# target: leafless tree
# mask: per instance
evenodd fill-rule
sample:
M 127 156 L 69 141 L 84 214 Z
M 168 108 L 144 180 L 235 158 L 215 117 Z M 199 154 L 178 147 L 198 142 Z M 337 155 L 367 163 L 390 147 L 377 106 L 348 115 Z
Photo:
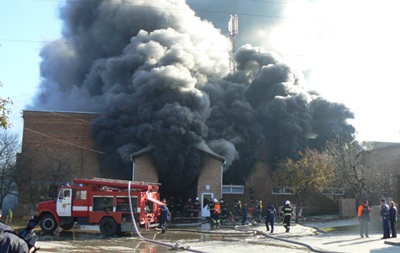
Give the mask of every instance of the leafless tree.
M 20 198 L 23 202 L 32 204 L 34 208 L 36 208 L 36 204 L 42 200 L 51 199 L 56 197 L 57 189 L 60 185 L 65 183 L 65 179 L 68 178 L 71 171 L 70 166 L 65 161 L 53 156 L 46 156 L 45 161 L 43 161 L 43 157 L 34 157 L 27 155 L 25 155 L 23 160 L 20 161 L 18 167 L 18 174 L 20 175 L 17 180 L 19 187 L 19 192 Z M 40 159 L 41 169 L 33 171 L 31 168 L 31 163 L 38 163 Z
M 15 188 L 15 183 L 14 178 L 15 180 L 16 164 L 16 155 L 18 151 L 19 146 L 18 141 L 18 134 L 12 134 L 2 129 L 0 132 L 0 207 L 2 206 L 4 198 L 8 195 L 12 193 Z
M 332 158 L 335 167 L 336 183 L 342 187 L 352 192 L 356 198 L 360 200 L 367 199 L 375 199 L 380 197 L 383 192 L 389 191 L 392 187 L 389 181 L 391 177 L 390 174 L 380 168 L 376 168 L 373 164 L 369 162 L 371 155 L 370 151 L 363 149 L 356 141 L 348 142 L 342 139 L 338 138 L 327 143 L 326 151 Z

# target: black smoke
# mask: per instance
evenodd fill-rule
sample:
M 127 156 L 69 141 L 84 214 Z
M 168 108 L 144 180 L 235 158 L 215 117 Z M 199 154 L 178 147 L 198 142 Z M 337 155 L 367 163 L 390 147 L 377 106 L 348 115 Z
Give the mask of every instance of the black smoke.
M 291 68 L 279 56 L 260 47 L 245 45 L 239 48 L 236 55 L 237 70 L 234 75 L 229 74 L 228 63 L 230 47 L 230 38 L 208 21 L 200 19 L 184 1 L 179 0 L 129 1 L 112 0 L 94 1 L 67 1 L 60 11 L 63 22 L 63 36 L 59 40 L 44 47 L 41 52 L 41 71 L 42 81 L 34 106 L 51 110 L 64 110 L 98 112 L 99 116 L 94 125 L 95 138 L 99 149 L 105 152 L 102 163 L 102 174 L 120 178 L 130 178 L 131 169 L 130 154 L 150 147 L 162 183 L 168 192 L 180 193 L 194 185 L 200 172 L 202 161 L 198 146 L 205 144 L 216 153 L 226 158 L 224 183 L 237 183 L 248 175 L 258 160 L 270 160 L 297 156 L 299 151 L 308 146 L 320 147 L 328 139 L 338 135 L 351 138 L 355 129 L 345 121 L 354 115 L 344 106 L 326 101 L 316 93 L 306 91 L 302 84 L 302 75 Z M 268 150 L 268 158 L 265 152 L 260 152 L 263 148 Z

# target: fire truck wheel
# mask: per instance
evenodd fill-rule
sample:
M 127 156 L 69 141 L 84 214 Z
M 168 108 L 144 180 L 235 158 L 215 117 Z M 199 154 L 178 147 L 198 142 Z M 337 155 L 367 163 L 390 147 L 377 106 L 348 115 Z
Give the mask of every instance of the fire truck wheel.
M 104 217 L 106 218 L 103 218 L 99 225 L 100 231 L 103 235 L 110 236 L 111 236 L 117 233 L 118 227 L 117 223 L 115 222 L 113 218 L 109 217 Z
M 40 221 L 40 226 L 43 232 L 47 233 L 51 233 L 55 231 L 57 229 L 58 225 L 57 221 L 55 219 L 52 214 L 47 214 L 43 216 Z

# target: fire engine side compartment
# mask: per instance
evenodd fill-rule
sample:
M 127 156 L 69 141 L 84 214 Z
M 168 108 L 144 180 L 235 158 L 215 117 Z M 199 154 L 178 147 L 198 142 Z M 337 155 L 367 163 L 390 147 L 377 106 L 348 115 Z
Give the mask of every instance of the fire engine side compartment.
M 105 217 L 112 217 L 118 225 L 122 223 L 122 222 L 131 220 L 130 217 L 130 211 L 128 195 L 128 191 L 111 191 L 107 192 L 101 191 L 97 191 L 92 193 L 92 195 L 89 200 L 89 223 L 94 224 L 98 224 Z M 132 200 L 133 210 L 137 217 L 141 210 L 138 206 L 140 196 L 140 192 L 131 192 Z

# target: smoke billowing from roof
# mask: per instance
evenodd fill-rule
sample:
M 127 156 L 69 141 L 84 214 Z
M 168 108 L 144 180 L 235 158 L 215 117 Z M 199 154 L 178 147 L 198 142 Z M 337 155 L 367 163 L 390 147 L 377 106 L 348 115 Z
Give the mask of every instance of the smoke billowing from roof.
M 229 38 L 208 21 L 202 20 L 182 0 L 126 1 L 119 0 L 99 1 L 67 1 L 60 14 L 64 25 L 63 36 L 59 41 L 45 46 L 41 53 L 42 60 L 41 67 L 42 83 L 34 105 L 51 110 L 95 111 L 101 114 L 95 126 L 95 137 L 100 148 L 108 154 L 103 167 L 114 170 L 115 177 L 129 177 L 130 169 L 129 155 L 150 145 L 154 146 L 153 153 L 162 183 L 172 190 L 176 190 L 175 185 L 191 185 L 197 178 L 202 163 L 200 151 L 194 147 L 204 141 L 216 153 L 227 158 L 225 179 L 232 183 L 247 175 L 257 159 L 266 159 L 257 153 L 261 145 L 268 144 L 271 158 L 297 157 L 298 151 L 307 146 L 321 146 L 328 139 L 338 134 L 350 138 L 355 129 L 345 122 L 354 115 L 343 105 L 328 102 L 316 94 L 308 92 L 301 86 L 302 76 L 285 63 L 279 56 L 262 48 L 245 45 L 236 51 L 237 70 L 234 75 L 229 75 L 228 64 L 230 45 Z

